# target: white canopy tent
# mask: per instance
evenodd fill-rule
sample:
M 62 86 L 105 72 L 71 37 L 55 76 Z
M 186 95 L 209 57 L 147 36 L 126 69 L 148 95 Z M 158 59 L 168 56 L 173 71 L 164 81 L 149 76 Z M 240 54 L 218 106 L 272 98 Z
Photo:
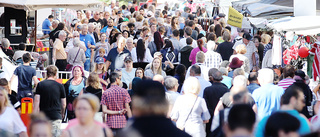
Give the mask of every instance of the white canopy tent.
M 9 7 L 17 9 L 22 9 L 31 11 L 46 8 L 66 8 L 80 10 L 80 9 L 95 10 L 102 11 L 103 9 L 103 2 L 102 2 L 98 0 L 54 0 L 50 1 L 44 0 L 0 0 L 0 7 Z
M 267 25 L 268 27 L 277 31 L 281 31 L 294 32 L 297 34 L 306 35 L 312 35 L 320 33 L 320 23 L 319 25 L 320 20 L 320 16 L 300 16 L 298 17 L 288 17 L 276 20 L 275 20 Z

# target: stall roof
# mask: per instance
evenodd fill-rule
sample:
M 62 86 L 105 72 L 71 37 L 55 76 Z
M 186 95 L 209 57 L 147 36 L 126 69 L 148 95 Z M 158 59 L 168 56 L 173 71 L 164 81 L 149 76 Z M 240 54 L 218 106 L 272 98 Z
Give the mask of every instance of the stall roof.
M 319 21 L 320 23 L 320 16 L 300 16 L 298 17 L 288 17 L 276 20 L 275 20 L 267 25 L 268 27 L 277 31 L 289 31 L 297 33 L 295 34 L 307 35 L 311 35 L 320 33 L 320 26 Z
M 293 7 L 280 6 L 271 4 L 258 3 L 254 3 L 249 5 L 248 4 L 246 11 L 253 17 L 258 17 L 269 16 L 281 14 L 292 14 L 294 11 Z
M 44 0 L 0 0 L 0 7 L 9 7 L 17 9 L 22 9 L 31 11 L 46 8 L 60 8 L 79 9 L 84 9 L 97 10 L 102 11 L 103 9 L 103 2 L 102 2 L 98 0 L 54 0 L 50 1 Z

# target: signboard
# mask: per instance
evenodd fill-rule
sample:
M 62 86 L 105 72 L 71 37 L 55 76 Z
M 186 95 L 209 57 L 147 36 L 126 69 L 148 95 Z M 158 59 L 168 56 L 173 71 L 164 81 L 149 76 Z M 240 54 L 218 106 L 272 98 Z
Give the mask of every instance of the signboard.
M 236 10 L 230 6 L 229 7 L 228 20 L 227 22 L 228 24 L 236 27 L 241 28 L 242 26 L 243 15 Z

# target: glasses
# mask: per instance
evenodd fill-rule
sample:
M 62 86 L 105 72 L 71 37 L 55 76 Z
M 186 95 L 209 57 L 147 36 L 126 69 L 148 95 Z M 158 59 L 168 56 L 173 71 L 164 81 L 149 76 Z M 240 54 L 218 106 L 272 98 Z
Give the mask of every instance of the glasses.
M 78 36 L 73 36 L 76 37 L 80 37 Z

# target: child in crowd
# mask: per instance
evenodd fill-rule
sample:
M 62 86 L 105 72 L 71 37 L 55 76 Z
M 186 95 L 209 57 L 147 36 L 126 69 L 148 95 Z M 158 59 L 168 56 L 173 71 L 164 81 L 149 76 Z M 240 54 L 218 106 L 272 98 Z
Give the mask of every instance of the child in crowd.
M 106 69 L 105 63 L 105 59 L 103 57 L 99 57 L 99 55 L 95 60 L 96 66 L 95 64 L 95 68 L 93 72 L 98 74 L 100 79 L 100 81 L 102 85 L 103 90 L 104 90 L 108 89 L 106 87 L 108 84 L 107 80 L 109 76 Z M 103 53 L 102 55 L 104 55 Z

